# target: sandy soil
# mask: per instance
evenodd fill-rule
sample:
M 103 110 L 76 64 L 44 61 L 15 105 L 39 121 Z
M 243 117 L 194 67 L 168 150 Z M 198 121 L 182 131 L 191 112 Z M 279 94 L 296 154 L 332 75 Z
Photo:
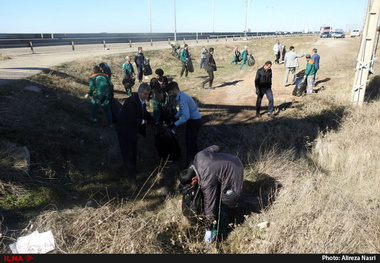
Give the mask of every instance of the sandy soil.
M 241 81 L 228 85 L 216 88 L 212 93 L 212 96 L 207 96 L 199 98 L 202 103 L 214 105 L 240 106 L 240 112 L 229 116 L 222 120 L 224 124 L 229 124 L 255 121 L 255 112 L 253 109 L 256 103 L 256 97 L 254 83 L 254 75 L 250 74 Z M 359 38 L 354 39 L 348 38 L 343 39 L 319 39 L 314 43 L 313 47 L 317 48 L 318 53 L 321 57 L 320 66 L 316 80 L 317 84 L 315 89 L 317 90 L 324 86 L 331 86 L 337 84 L 338 78 L 330 78 L 331 67 L 339 67 L 334 62 L 337 55 L 347 57 L 348 52 L 352 52 L 352 48 L 347 48 L 353 45 L 353 43 L 357 44 Z M 296 97 L 291 94 L 295 86 L 292 85 L 285 87 L 284 83 L 285 73 L 285 68 L 283 64 L 272 64 L 272 71 L 273 76 L 272 83 L 272 87 L 276 114 L 278 114 L 282 104 L 284 104 L 302 99 L 302 97 Z M 262 119 L 269 118 L 264 114 L 268 103 L 265 95 L 262 102 Z M 297 59 L 300 66 L 296 72 L 306 68 L 306 57 Z M 296 50 L 297 54 L 312 53 L 312 50 Z M 292 76 L 289 74 L 289 82 Z M 353 60 L 353 65 L 356 63 Z M 326 82 L 327 78 L 330 80 Z M 353 74 L 354 76 L 354 67 Z

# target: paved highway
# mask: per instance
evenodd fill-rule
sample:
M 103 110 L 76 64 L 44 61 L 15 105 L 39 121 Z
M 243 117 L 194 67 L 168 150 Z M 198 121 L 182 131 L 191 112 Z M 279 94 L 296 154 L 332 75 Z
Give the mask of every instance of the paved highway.
M 34 54 L 30 47 L 10 48 L 0 48 L 0 58 L 11 58 L 0 60 L 0 84 L 6 83 L 11 81 L 28 77 L 39 73 L 44 70 L 63 63 L 87 57 L 133 52 L 137 52 L 137 47 L 142 46 L 144 50 L 165 49 L 169 51 L 171 47 L 167 41 L 160 41 L 156 42 L 146 42 L 132 43 L 132 46 L 126 43 L 115 43 L 107 44 L 105 49 L 103 44 L 81 45 L 75 45 L 75 50 L 72 50 L 72 45 L 58 46 L 52 46 L 34 47 Z M 215 38 L 208 41 L 205 39 L 201 39 L 197 42 L 195 38 L 192 40 L 186 40 L 186 42 L 190 47 L 207 45 L 207 46 L 234 41 L 235 43 L 246 40 L 237 38 L 234 40 L 231 38 L 215 40 Z M 183 40 L 178 42 L 183 46 Z

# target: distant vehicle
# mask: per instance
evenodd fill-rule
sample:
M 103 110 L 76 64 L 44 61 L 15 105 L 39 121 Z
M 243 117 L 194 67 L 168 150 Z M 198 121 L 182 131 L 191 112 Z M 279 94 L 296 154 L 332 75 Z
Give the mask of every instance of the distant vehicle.
M 332 27 L 327 25 L 323 25 L 325 26 L 321 26 L 320 31 L 320 37 L 323 38 L 330 38 L 332 34 Z
M 345 34 L 343 30 L 344 29 L 336 29 L 334 34 L 333 37 L 336 38 L 345 38 Z
M 353 29 L 351 32 L 350 36 L 353 37 L 360 36 L 360 29 Z
M 320 38 L 331 38 L 331 33 L 329 32 L 322 32 L 324 33 L 320 33 Z
M 345 34 L 344 31 L 336 31 L 334 35 L 334 38 L 345 38 Z

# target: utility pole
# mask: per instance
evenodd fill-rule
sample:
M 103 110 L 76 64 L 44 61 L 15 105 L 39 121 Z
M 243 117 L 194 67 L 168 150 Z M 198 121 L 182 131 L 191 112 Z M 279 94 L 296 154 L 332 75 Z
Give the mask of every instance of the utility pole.
M 375 49 L 378 36 L 378 32 L 377 31 L 379 18 L 380 4 L 380 0 L 368 0 L 367 9 L 366 13 L 365 20 L 362 32 L 361 44 L 357 58 L 355 70 L 355 77 L 352 92 L 352 102 L 360 106 L 363 104 L 366 87 L 368 83 L 369 75 L 371 73 L 373 73 L 372 65 L 375 58 Z
M 151 18 L 151 1 L 149 0 L 148 4 L 149 18 L 149 33 L 152 33 Z
M 176 26 L 176 0 L 174 0 L 174 39 L 175 43 L 177 41 L 176 32 L 177 31 Z
M 212 0 L 212 32 L 214 33 L 215 32 L 214 29 L 214 0 Z
M 245 39 L 247 39 L 248 23 L 248 14 L 249 0 L 245 0 L 246 2 L 246 12 L 245 27 Z

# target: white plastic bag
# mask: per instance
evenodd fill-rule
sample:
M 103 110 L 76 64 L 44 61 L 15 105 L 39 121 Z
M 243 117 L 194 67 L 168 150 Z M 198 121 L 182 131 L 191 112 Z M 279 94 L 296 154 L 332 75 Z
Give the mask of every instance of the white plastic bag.
M 51 251 L 55 248 L 55 242 L 54 237 L 51 231 L 49 231 L 42 233 L 37 232 L 39 231 L 34 231 L 32 234 L 25 236 L 17 238 L 16 242 L 10 245 L 10 249 L 11 249 L 13 254 L 44 254 Z

